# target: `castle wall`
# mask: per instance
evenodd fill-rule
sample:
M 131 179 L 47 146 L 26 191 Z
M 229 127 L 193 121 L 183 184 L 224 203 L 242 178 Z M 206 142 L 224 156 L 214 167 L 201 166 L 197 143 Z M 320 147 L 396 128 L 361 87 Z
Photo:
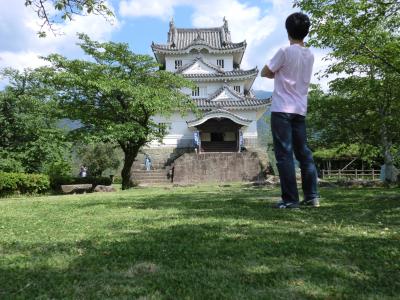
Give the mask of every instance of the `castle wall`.
M 190 113 L 186 116 L 182 117 L 179 113 L 174 113 L 168 118 L 162 116 L 158 116 L 154 117 L 154 121 L 158 123 L 166 123 L 170 124 L 170 129 L 167 134 L 164 138 L 162 142 L 154 141 L 149 144 L 149 148 L 155 148 L 159 147 L 166 148 L 184 148 L 193 147 L 193 131 L 187 126 L 187 122 L 197 118 L 193 113 Z M 250 126 L 242 128 L 245 147 L 253 147 L 256 145 L 257 137 L 257 121 L 253 121 Z M 256 111 L 235 111 L 235 113 L 244 118 L 252 120 L 256 119 Z
M 245 152 L 241 153 L 206 153 L 202 154 L 188 153 L 183 155 L 174 161 L 174 175 L 173 182 L 176 184 L 182 184 L 182 185 L 198 183 L 240 182 L 245 181 L 258 181 L 264 179 L 266 167 L 263 164 L 262 160 L 257 152 Z
M 182 64 L 183 66 L 187 64 L 192 62 L 195 59 L 200 56 L 207 62 L 214 65 L 217 65 L 217 60 L 219 59 L 223 59 L 224 61 L 224 71 L 232 71 L 233 69 L 233 55 L 223 55 L 203 53 L 195 53 L 193 54 L 188 54 L 184 56 L 178 56 L 168 55 L 165 57 L 166 63 L 166 70 L 173 72 L 175 72 L 176 71 L 175 66 L 175 60 L 182 60 Z

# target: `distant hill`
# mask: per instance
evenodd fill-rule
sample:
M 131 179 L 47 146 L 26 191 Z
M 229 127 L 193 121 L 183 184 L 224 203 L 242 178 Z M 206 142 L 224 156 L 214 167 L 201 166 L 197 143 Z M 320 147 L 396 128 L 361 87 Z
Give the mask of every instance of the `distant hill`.
M 258 139 L 261 146 L 266 148 L 269 141 L 270 130 L 269 119 L 270 113 L 269 108 L 264 114 L 257 122 Z M 257 99 L 266 99 L 271 97 L 273 92 L 269 91 L 259 90 L 255 90 L 253 91 Z
M 68 131 L 76 129 L 82 127 L 82 123 L 79 121 L 74 121 L 66 118 L 59 120 L 58 126 L 59 128 L 63 128 L 67 130 Z
M 264 99 L 268 98 L 272 96 L 272 92 L 271 91 L 257 90 L 253 90 L 254 94 L 255 94 L 256 98 L 260 99 Z

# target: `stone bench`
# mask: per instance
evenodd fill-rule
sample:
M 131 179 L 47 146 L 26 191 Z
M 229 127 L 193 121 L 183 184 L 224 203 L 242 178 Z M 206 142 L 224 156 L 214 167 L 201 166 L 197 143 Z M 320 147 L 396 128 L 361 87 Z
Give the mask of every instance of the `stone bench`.
M 68 194 L 83 193 L 89 192 L 93 189 L 92 184 L 74 184 L 72 185 L 61 185 L 61 189 L 64 194 Z

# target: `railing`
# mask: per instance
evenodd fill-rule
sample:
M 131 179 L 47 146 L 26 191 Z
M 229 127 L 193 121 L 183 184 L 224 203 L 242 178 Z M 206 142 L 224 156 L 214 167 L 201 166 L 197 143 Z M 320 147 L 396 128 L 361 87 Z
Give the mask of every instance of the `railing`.
M 340 170 L 322 170 L 322 178 L 325 179 L 333 178 L 342 179 L 370 179 L 375 180 L 380 178 L 380 170 L 373 170 L 375 169 L 369 170 L 342 170 L 338 169 Z

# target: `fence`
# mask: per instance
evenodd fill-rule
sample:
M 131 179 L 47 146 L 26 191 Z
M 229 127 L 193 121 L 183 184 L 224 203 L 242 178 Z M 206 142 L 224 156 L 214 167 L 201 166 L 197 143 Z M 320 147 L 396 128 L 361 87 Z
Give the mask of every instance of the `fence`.
M 333 178 L 340 179 L 370 179 L 375 180 L 380 178 L 380 170 L 373 170 L 375 169 L 369 170 L 342 170 L 338 169 L 340 170 L 322 170 L 322 178 L 325 179 Z

